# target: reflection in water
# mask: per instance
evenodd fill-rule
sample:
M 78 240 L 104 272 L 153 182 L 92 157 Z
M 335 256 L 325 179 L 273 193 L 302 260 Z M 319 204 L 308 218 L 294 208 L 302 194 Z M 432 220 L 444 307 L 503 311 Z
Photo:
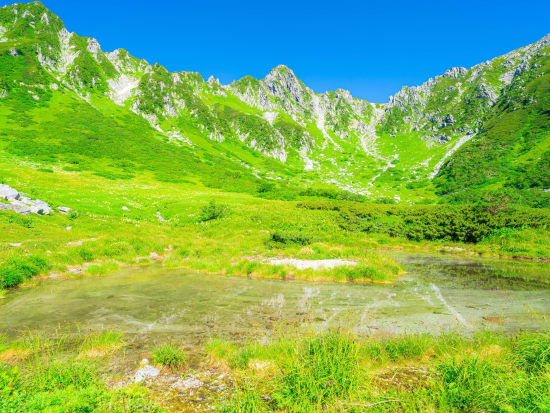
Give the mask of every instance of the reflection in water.
M 547 327 L 550 314 L 550 285 L 542 280 L 548 277 L 549 264 L 506 261 L 492 261 L 450 258 L 444 256 L 399 254 L 395 256 L 406 266 L 408 273 L 391 286 L 347 284 L 316 284 L 292 281 L 261 280 L 208 275 L 187 271 L 169 271 L 157 266 L 145 268 L 129 268 L 103 278 L 86 277 L 65 281 L 48 280 L 33 288 L 21 288 L 10 293 L 0 304 L 0 330 L 10 334 L 22 329 L 51 332 L 61 324 L 75 324 L 95 330 L 111 328 L 146 337 L 159 336 L 181 337 L 193 341 L 202 341 L 215 335 L 236 339 L 252 336 L 263 336 L 282 326 L 311 328 L 320 330 L 335 326 L 343 326 L 365 334 L 389 334 L 409 332 L 442 332 L 450 330 L 470 331 L 485 328 L 509 330 Z

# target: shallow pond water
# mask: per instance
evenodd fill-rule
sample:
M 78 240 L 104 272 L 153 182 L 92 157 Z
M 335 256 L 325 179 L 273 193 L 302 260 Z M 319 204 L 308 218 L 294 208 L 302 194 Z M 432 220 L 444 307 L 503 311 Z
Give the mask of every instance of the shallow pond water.
M 254 279 L 204 274 L 186 270 L 167 270 L 158 265 L 141 268 L 127 268 L 104 277 L 83 277 L 67 280 L 45 280 L 35 287 L 15 289 L 0 301 L 0 331 L 10 335 L 22 330 L 50 332 L 63 325 L 76 325 L 89 330 L 114 329 L 144 337 L 184 338 L 188 341 L 201 342 L 210 337 L 219 336 L 235 339 L 263 336 L 285 326 L 292 328 L 311 328 L 318 331 L 334 326 L 342 326 L 364 334 L 386 334 L 424 332 L 438 333 L 453 330 L 468 332 L 485 328 L 507 330 L 545 328 L 550 325 L 550 284 L 540 280 L 550 280 L 550 264 L 512 261 L 471 259 L 446 256 L 398 253 L 394 256 L 405 265 L 407 273 L 391 285 L 336 284 Z

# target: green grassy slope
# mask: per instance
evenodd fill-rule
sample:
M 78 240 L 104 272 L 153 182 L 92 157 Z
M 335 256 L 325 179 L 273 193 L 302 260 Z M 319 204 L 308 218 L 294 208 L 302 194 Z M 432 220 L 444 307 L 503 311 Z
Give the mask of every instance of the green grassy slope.
M 446 164 L 436 179 L 437 190 L 455 202 L 471 202 L 481 196 L 514 200 L 541 207 L 550 207 L 550 193 L 543 190 L 550 189 L 550 57 L 543 55 L 534 70 L 525 73 L 521 80 L 511 85 L 507 94 L 498 101 L 493 115 L 485 122 L 482 133 L 469 144 L 460 149 Z

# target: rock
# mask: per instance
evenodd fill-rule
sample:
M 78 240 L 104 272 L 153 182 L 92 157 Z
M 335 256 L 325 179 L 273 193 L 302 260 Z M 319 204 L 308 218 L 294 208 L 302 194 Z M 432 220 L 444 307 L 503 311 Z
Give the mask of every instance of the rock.
M 437 134 L 439 135 L 432 136 L 432 138 L 440 143 L 447 143 L 451 138 L 443 134 Z
M 467 73 L 467 69 L 463 67 L 454 67 L 448 70 L 441 76 L 444 77 L 455 79 L 466 74 Z
M 160 211 L 157 211 L 156 214 L 157 217 L 159 222 L 166 222 L 166 220 L 161 216 Z
M 448 114 L 444 119 L 442 123 L 443 126 L 441 127 L 451 126 L 455 124 L 456 122 L 456 121 L 452 115 L 453 114 Z
M 135 383 L 139 383 L 146 379 L 158 376 L 160 372 L 158 369 L 150 365 L 146 365 L 138 370 L 135 375 L 134 377 L 134 381 Z
M 130 211 L 130 209 L 128 207 L 124 206 L 122 206 L 122 210 L 125 211 Z
M 22 243 L 9 243 L 8 245 L 12 247 L 21 247 L 22 245 Z
M 68 231 L 72 230 L 72 226 L 67 226 L 66 229 Z
M 10 210 L 22 215 L 30 215 L 32 211 L 29 207 L 17 201 L 14 203 L 8 204 L 0 203 L 0 210 Z
M 70 212 L 71 210 L 71 208 L 67 207 L 60 206 L 57 208 L 60 213 L 66 214 Z
M 155 252 L 151 252 L 149 258 L 155 260 L 159 260 L 160 258 L 160 256 Z
M 5 184 L 0 184 L 0 198 L 2 198 L 7 201 L 19 200 L 20 199 L 20 195 L 18 191 Z
M 176 388 L 181 391 L 185 391 L 191 389 L 195 389 L 200 388 L 203 384 L 203 383 L 200 379 L 193 375 L 191 375 L 184 379 L 179 379 L 172 387 Z
M 49 205 L 45 202 L 37 199 L 38 200 L 33 200 L 29 198 L 24 197 L 22 198 L 21 199 L 21 203 L 22 202 L 30 207 L 31 212 L 41 215 L 49 215 L 52 211 Z
M 0 210 L 11 210 L 17 213 L 25 215 L 29 215 L 30 213 L 34 213 L 42 215 L 47 215 L 51 213 L 51 208 L 47 203 L 40 200 L 35 200 L 22 196 L 16 189 L 4 184 L 0 184 L 0 198 L 9 203 L 0 203 Z

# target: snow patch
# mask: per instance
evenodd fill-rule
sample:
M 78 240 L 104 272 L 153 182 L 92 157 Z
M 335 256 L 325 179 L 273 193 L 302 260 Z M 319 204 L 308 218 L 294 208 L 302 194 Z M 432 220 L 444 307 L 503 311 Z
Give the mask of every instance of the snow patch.
M 304 169 L 306 171 L 310 171 L 314 169 L 314 164 L 313 160 L 308 157 L 309 148 L 306 146 L 302 146 L 298 152 L 301 158 L 305 164 Z

